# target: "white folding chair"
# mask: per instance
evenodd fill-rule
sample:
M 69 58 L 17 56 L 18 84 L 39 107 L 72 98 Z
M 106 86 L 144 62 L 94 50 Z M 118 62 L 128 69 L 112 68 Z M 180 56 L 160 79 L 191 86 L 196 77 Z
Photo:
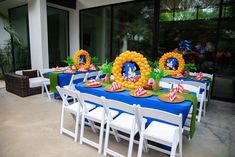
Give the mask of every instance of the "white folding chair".
M 178 79 L 170 78 L 163 77 L 163 79 L 162 77 L 160 81 L 174 84 L 178 84 L 182 82 L 182 81 Z
M 159 85 L 162 89 L 163 88 L 171 89 L 173 85 L 170 81 L 170 84 L 169 82 L 159 81 Z
M 50 79 L 43 76 L 46 74 L 46 73 L 54 71 L 54 69 L 43 69 L 39 70 L 40 75 L 42 79 L 42 96 L 44 93 L 44 88 L 49 99 L 50 101 L 51 99 L 51 95 L 55 94 L 53 93 L 51 93 L 48 89 L 49 84 L 50 86 Z
M 203 107 L 202 105 L 203 109 L 203 116 L 205 116 L 206 109 L 206 105 L 208 101 L 208 98 L 207 87 L 206 83 L 199 82 L 195 81 L 185 81 L 182 83 L 187 84 L 197 87 L 200 87 L 200 89 L 203 89 L 203 92 L 199 94 L 198 98 L 200 99 L 198 101 L 202 99 L 203 101 Z
M 56 87 L 62 99 L 62 106 L 61 121 L 60 130 L 60 134 L 65 133 L 73 137 L 75 142 L 77 141 L 78 135 L 78 126 L 80 118 L 80 116 L 82 113 L 83 109 L 81 106 L 80 102 L 74 100 L 79 100 L 79 97 L 77 92 L 57 86 L 58 87 Z M 72 114 L 76 117 L 75 124 L 75 128 L 74 132 L 71 131 L 65 128 L 64 127 L 64 115 L 65 111 Z M 91 110 L 96 107 L 96 106 L 92 104 L 86 103 L 86 110 Z M 68 96 L 72 97 L 74 101 L 71 103 L 67 100 L 67 96 Z
M 91 78 L 95 77 L 95 80 L 99 80 L 100 79 L 101 71 L 93 71 L 95 72 L 90 72 L 88 75 L 88 76 L 87 80 Z
M 162 144 L 171 147 L 171 151 L 166 150 L 150 144 L 147 144 L 147 148 L 148 147 L 167 154 L 171 157 L 175 157 L 176 153 L 177 146 L 179 145 L 179 157 L 182 157 L 182 114 L 177 115 L 162 111 L 154 109 L 146 108 L 142 108 L 138 106 L 135 111 L 139 113 L 138 114 L 140 121 L 139 125 L 141 126 L 140 137 L 138 152 L 138 157 L 141 157 L 143 148 L 144 140 L 148 141 L 147 140 Z M 145 123 L 143 119 L 144 115 L 146 117 L 150 117 L 158 120 L 156 120 L 152 121 L 146 129 L 145 128 Z M 156 121 L 159 120 L 165 121 L 163 122 Z
M 75 90 L 74 83 L 73 82 L 79 79 L 83 79 L 83 83 L 84 82 L 86 81 L 89 74 L 88 71 L 87 73 L 73 74 L 70 80 L 70 81 L 69 85 L 64 86 L 64 88 L 71 90 Z
M 196 86 L 189 84 L 185 84 L 186 82 L 190 82 L 188 81 L 184 81 L 183 85 L 182 83 L 183 88 L 187 90 L 196 94 L 198 102 L 198 110 L 196 118 L 199 123 L 201 120 L 203 107 L 204 105 L 204 98 L 205 94 L 204 93 L 200 94 L 200 90 L 201 88 L 200 86 Z M 191 118 L 192 108 L 191 108 L 189 116 L 189 118 Z M 176 84 L 175 87 L 177 86 Z M 204 87 L 205 89 L 205 86 Z
M 104 106 L 104 97 L 98 97 L 90 94 L 84 93 L 80 93 L 80 96 L 79 96 L 84 109 L 83 111 L 82 118 L 81 126 L 80 139 L 80 144 L 83 144 L 83 142 L 92 146 L 98 149 L 98 152 L 101 153 L 103 144 L 103 140 L 104 126 L 106 124 L 107 120 L 107 110 Z M 94 121 L 95 122 L 100 124 L 100 128 L 99 143 L 95 143 L 95 142 L 90 140 L 85 137 L 84 138 L 84 133 L 85 119 L 92 122 L 94 125 Z M 86 109 L 85 111 L 86 105 L 85 101 L 87 101 L 99 104 L 100 106 L 89 112 Z M 113 118 L 117 116 L 119 112 L 114 110 L 110 110 L 111 116 L 111 118 Z
M 136 120 L 135 115 L 135 105 L 131 105 L 118 101 L 107 99 L 105 101 L 105 106 L 109 109 L 108 120 L 106 127 L 106 131 L 104 147 L 104 155 L 105 157 L 108 153 L 109 155 L 122 157 L 125 156 L 108 148 L 108 144 L 109 138 L 110 128 L 123 132 L 130 135 L 130 137 L 122 136 L 119 135 L 117 136 L 126 140 L 128 139 L 129 140 L 128 155 L 126 156 L 131 157 L 132 155 L 134 141 L 134 137 L 138 131 L 140 129 L 138 129 Z M 112 119 L 110 108 L 118 109 L 119 110 L 124 111 L 124 113 L 122 113 L 114 119 Z M 119 143 L 119 138 L 118 141 Z

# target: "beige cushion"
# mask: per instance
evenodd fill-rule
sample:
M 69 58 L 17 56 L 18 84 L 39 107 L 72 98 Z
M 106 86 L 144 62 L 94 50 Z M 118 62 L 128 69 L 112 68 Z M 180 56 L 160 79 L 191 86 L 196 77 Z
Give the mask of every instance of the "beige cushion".
M 42 86 L 42 78 L 40 77 L 36 77 L 34 78 L 30 78 L 29 81 L 29 87 L 31 88 L 38 87 Z

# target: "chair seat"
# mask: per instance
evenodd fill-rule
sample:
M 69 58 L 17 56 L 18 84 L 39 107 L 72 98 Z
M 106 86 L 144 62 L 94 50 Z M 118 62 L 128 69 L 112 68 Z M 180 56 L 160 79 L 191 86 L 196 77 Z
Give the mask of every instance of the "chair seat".
M 145 131 L 144 135 L 147 139 L 154 140 L 156 142 L 165 144 L 169 146 L 172 144 L 174 139 L 175 133 L 178 129 L 178 128 L 179 127 L 168 124 L 160 122 L 154 121 L 152 121 Z
M 65 109 L 75 114 L 77 113 L 78 105 L 81 105 L 79 104 L 81 103 L 77 102 L 75 103 L 74 103 L 68 106 L 65 106 Z M 87 108 L 89 111 L 95 108 L 96 106 L 92 104 L 88 103 L 85 103 L 87 107 Z M 82 113 L 82 109 L 81 107 L 80 113 Z
M 50 85 L 50 79 L 46 78 L 43 78 L 43 82 L 47 85 Z
M 34 78 L 30 78 L 29 80 L 29 84 L 30 88 L 38 87 L 42 86 L 42 81 L 44 80 L 40 77 L 36 77 Z
M 121 114 L 116 118 L 112 121 L 111 120 L 110 127 L 111 127 L 115 129 L 117 129 L 127 133 L 130 133 L 132 125 L 133 121 L 134 123 L 135 116 L 130 114 L 124 113 Z M 137 124 L 136 123 L 135 129 L 135 133 L 138 132 Z
M 85 114 L 85 117 L 89 119 L 97 122 L 101 122 L 102 117 L 104 112 L 104 108 L 102 107 L 98 107 L 93 110 Z M 119 113 L 119 112 L 114 110 L 110 110 L 111 114 L 111 115 L 113 118 L 117 116 Z M 107 116 L 105 116 L 105 121 L 107 120 Z

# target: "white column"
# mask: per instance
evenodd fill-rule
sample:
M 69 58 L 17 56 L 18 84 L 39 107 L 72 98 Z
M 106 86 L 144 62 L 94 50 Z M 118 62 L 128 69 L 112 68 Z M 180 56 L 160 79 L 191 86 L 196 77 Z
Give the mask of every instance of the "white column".
M 72 56 L 76 53 L 75 52 L 79 50 L 79 34 L 80 36 L 79 31 L 79 9 L 77 9 L 75 10 L 69 11 L 69 34 L 70 40 L 69 38 L 70 46 L 70 56 Z
M 29 27 L 30 44 L 31 60 L 31 64 L 33 69 L 49 68 L 48 49 L 48 43 L 47 24 L 47 5 L 46 0 L 28 0 L 28 7 Z

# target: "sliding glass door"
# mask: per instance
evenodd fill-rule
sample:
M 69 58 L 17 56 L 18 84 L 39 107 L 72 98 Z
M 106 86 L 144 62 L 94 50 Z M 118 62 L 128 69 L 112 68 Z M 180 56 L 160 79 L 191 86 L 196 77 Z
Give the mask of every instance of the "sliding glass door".
M 28 18 L 28 9 L 27 5 L 26 5 L 15 8 L 9 9 L 9 16 L 12 28 L 19 38 L 19 41 L 21 42 L 17 42 L 15 38 L 13 36 L 11 37 L 12 47 L 12 53 L 13 69 L 15 70 L 30 69 L 31 67 L 31 63 L 29 41 L 29 37 Z
M 68 34 L 69 30 L 68 25 L 69 21 L 68 16 L 68 11 L 66 11 L 50 7 L 47 7 L 47 11 L 48 29 L 48 40 L 49 60 L 49 66 L 51 67 L 62 66 L 66 65 L 64 62 L 64 61 L 69 54 L 69 36 Z

